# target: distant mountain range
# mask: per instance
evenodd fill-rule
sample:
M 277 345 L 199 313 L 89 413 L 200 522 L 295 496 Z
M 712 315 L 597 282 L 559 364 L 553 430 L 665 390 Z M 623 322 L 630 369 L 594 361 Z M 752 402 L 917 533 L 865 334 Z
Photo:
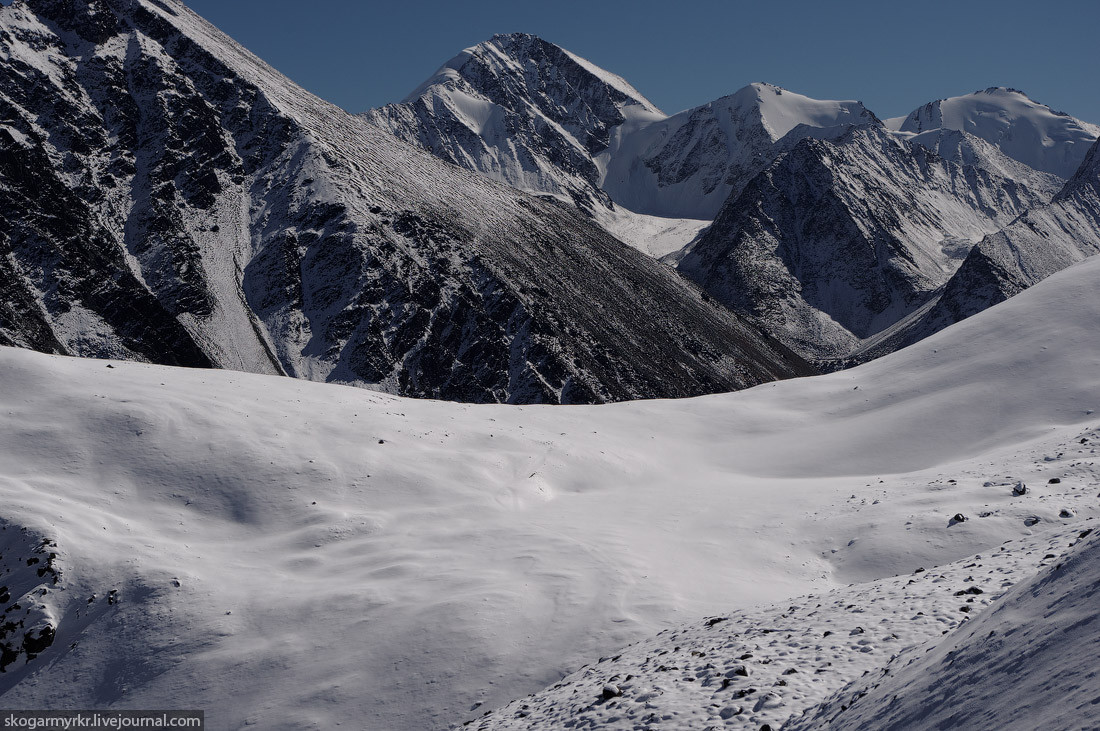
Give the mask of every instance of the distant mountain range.
M 858 101 L 819 101 L 767 84 L 752 84 L 724 98 L 669 117 L 622 79 L 535 35 L 503 34 L 459 54 L 400 103 L 352 116 L 303 91 L 180 4 L 150 0 L 25 0 L 0 10 L 8 51 L 0 60 L 0 342 L 48 352 L 244 370 L 366 386 L 400 394 L 468 401 L 573 403 L 704 394 L 837 367 L 899 348 L 1002 299 L 1094 250 L 1096 231 L 1095 165 L 1082 165 L 1100 129 L 1031 101 L 1019 91 L 997 88 L 936 102 L 885 124 Z
M 835 367 L 909 343 L 982 308 L 977 295 L 954 307 L 954 294 L 930 317 L 927 313 L 976 243 L 1051 202 L 1081 166 L 1100 133 L 1100 128 L 1038 104 L 1019 91 L 997 87 L 924 105 L 906 117 L 881 121 L 858 101 L 819 101 L 767 84 L 753 84 L 718 100 L 668 117 L 624 80 L 532 35 L 499 35 L 456 56 L 402 102 L 366 113 L 369 121 L 450 161 L 519 188 L 572 201 L 599 224 L 643 251 L 663 257 L 718 301 L 747 317 L 806 357 Z M 1086 229 L 1094 236 L 1098 207 L 1077 197 Z M 1039 269 L 1052 272 L 1064 266 L 1065 256 L 1053 253 Z M 1061 227 L 1057 237 L 1073 249 L 1081 234 Z M 681 219 L 697 221 L 696 227 L 673 224 Z

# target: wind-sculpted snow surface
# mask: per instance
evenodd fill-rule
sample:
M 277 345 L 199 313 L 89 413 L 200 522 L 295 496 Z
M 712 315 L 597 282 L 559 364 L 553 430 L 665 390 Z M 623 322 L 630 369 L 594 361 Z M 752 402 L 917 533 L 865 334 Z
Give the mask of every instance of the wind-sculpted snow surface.
M 975 138 L 955 155 L 968 164 L 958 165 L 919 145 L 899 140 L 879 124 L 855 128 L 835 140 L 804 139 L 749 184 L 739 197 L 730 200 L 709 229 L 675 258 L 680 269 L 719 301 L 758 318 L 768 330 L 808 357 L 821 358 L 844 356 L 863 339 L 873 336 L 919 308 L 950 278 L 975 241 L 1050 198 L 1050 180 L 1033 174 L 1034 187 L 998 172 L 1018 166 Z
M 848 371 L 696 399 L 561 408 L 453 404 L 259 375 L 47 356 L 20 349 L 0 348 L 0 515 L 9 533 L 27 528 L 27 538 L 4 543 L 3 571 L 19 575 L 13 591 L 38 593 L 32 613 L 8 616 L 32 629 L 28 664 L 23 627 L 3 639 L 23 649 L 0 679 L 4 707 L 204 708 L 218 726 L 284 729 L 346 725 L 398 730 L 447 727 L 551 685 L 586 664 L 670 627 L 943 564 L 1058 526 L 1072 527 L 1097 514 L 1096 458 L 1100 298 L 1094 284 L 1100 262 L 1091 259 L 911 348 Z M 27 559 L 51 560 L 62 576 L 57 589 L 25 568 Z
M 720 616 L 711 617 L 665 630 L 650 638 L 595 661 L 539 693 L 516 700 L 465 726 L 476 731 L 567 728 L 679 730 L 789 728 L 788 718 L 812 711 L 805 729 L 818 729 L 832 714 L 845 717 L 834 700 L 819 713 L 814 708 L 835 692 L 846 703 L 852 693 L 844 687 L 871 673 L 876 680 L 922 649 L 954 644 L 969 622 L 1011 587 L 1056 562 L 1086 529 L 1079 525 L 1007 542 L 993 551 L 929 569 L 917 566 L 914 572 Z M 905 697 L 913 712 L 902 722 L 887 727 L 870 703 L 867 712 L 856 712 L 843 729 L 915 729 L 930 693 L 894 682 L 886 690 Z M 1076 661 L 1075 672 L 1086 670 L 1094 641 L 1078 652 L 1065 653 Z M 951 723 L 948 728 L 1011 728 L 1011 724 L 989 724 L 982 722 Z M 968 680 L 960 673 L 946 687 L 964 687 Z M 987 671 L 977 662 L 966 670 L 980 677 Z M 999 680 L 1007 687 L 1019 687 L 1011 674 Z M 1055 728 L 1070 728 L 1075 715 L 1067 709 L 1067 721 Z M 1042 723 L 1020 723 L 1020 729 L 1043 728 Z
M 174 0 L 24 0 L 0 9 L 0 251 L 0 342 L 51 352 L 236 369 L 363 385 L 401 394 L 481 402 L 591 402 L 724 391 L 809 371 L 805 364 L 645 256 L 637 254 L 567 207 L 536 199 L 453 167 L 304 92 Z

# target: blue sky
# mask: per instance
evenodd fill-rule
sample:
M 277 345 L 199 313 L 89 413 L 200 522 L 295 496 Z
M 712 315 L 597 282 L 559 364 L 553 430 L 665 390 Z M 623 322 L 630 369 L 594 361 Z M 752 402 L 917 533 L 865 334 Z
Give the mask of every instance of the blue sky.
M 952 0 L 926 0 L 906 4 L 884 0 L 753 1 L 733 0 L 578 0 L 441 2 L 425 0 L 351 2 L 345 0 L 190 0 L 188 5 L 307 89 L 353 112 L 401 99 L 454 54 L 499 32 L 531 31 L 621 75 L 669 114 L 717 98 L 755 81 L 767 81 L 816 98 L 860 99 L 881 117 L 903 115 L 927 101 L 999 85 L 1022 89 L 1034 99 L 1088 121 L 1100 123 L 1100 0 Z

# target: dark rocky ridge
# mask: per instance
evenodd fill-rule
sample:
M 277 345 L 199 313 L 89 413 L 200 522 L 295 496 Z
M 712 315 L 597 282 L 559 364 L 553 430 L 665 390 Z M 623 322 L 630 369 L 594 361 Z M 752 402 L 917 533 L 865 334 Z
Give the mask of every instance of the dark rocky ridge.
M 901 323 L 883 337 L 871 341 L 853 355 L 852 363 L 863 362 L 916 342 L 960 321 L 1002 302 L 1051 275 L 1087 257 L 1100 253 L 1100 140 L 1092 147 L 1077 172 L 1054 197 L 1049 205 L 1039 206 L 1025 212 L 1000 231 L 986 237 L 972 248 L 958 270 L 937 294 L 934 302 Z
M 854 128 L 835 140 L 803 139 L 750 182 L 739 197 L 729 200 L 711 227 L 687 249 L 674 257 L 680 270 L 701 285 L 712 296 L 736 310 L 757 317 L 768 330 L 809 358 L 833 358 L 845 355 L 863 339 L 876 335 L 924 305 L 948 279 L 977 238 L 1045 200 L 1051 191 L 1045 178 L 1032 185 L 997 173 L 1004 157 L 978 139 L 971 140 L 972 148 L 999 157 L 998 164 L 958 165 L 921 146 L 901 141 L 880 125 L 875 124 Z
M 445 164 L 299 89 L 174 0 L 19 0 L 0 10 L 0 40 L 13 51 L 0 62 L 0 283 L 0 342 L 49 352 L 145 360 L 166 364 L 221 367 L 367 385 L 402 394 L 479 402 L 598 402 L 643 397 L 679 397 L 733 389 L 812 371 L 805 363 L 659 265 L 555 202 L 533 198 Z

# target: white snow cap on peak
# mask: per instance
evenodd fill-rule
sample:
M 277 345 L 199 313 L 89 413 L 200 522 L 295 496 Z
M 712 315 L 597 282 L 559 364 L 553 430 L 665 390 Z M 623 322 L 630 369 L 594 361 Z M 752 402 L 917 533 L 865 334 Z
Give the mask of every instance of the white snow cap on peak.
M 723 99 L 732 101 L 731 106 L 741 108 L 754 105 L 759 107 L 763 121 L 774 139 L 778 140 L 800 124 L 821 128 L 870 122 L 878 119 L 858 100 L 817 100 L 766 82 L 754 82 Z
M 893 120 L 899 132 L 917 134 L 941 128 L 965 131 L 998 147 L 1004 154 L 1035 169 L 1065 178 L 1071 177 L 1080 165 L 1092 144 L 1100 135 L 1100 127 L 1081 121 L 1033 100 L 1020 90 L 1004 87 L 990 87 L 967 95 L 938 100 L 919 107 L 902 120 Z

